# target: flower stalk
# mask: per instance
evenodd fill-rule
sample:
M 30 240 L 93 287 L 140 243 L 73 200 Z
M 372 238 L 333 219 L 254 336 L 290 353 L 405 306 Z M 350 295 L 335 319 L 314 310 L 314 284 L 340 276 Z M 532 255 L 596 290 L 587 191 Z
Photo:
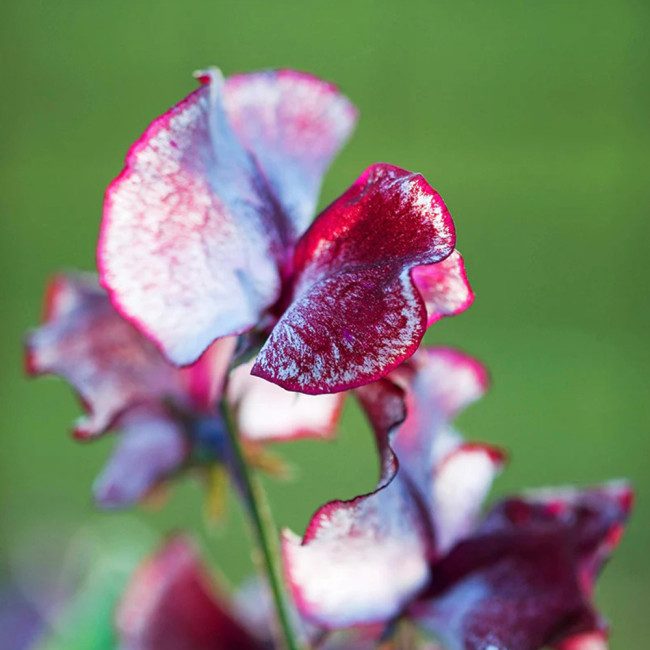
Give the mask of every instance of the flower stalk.
M 227 406 L 222 403 L 221 410 L 225 424 L 230 469 L 233 475 L 233 481 L 241 497 L 260 551 L 261 564 L 269 584 L 284 647 L 288 650 L 304 650 L 292 623 L 289 601 L 283 585 L 282 561 L 277 538 L 277 533 L 263 487 L 246 461 L 241 445 L 236 425 Z

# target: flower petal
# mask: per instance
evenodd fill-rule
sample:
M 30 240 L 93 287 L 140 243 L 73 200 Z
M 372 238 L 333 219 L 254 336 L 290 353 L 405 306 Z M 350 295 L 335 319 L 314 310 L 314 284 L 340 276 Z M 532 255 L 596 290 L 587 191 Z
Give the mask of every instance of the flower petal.
M 294 242 L 306 230 L 314 215 L 322 178 L 333 158 L 349 137 L 357 119 L 357 110 L 334 86 L 311 75 L 291 70 L 271 70 L 249 74 L 236 75 L 226 79 L 224 100 L 229 119 L 239 139 L 253 156 L 290 221 L 291 238 Z
M 436 264 L 416 267 L 413 272 L 413 278 L 420 293 L 426 305 L 428 317 L 427 322 L 427 327 L 431 325 L 444 316 L 456 315 L 467 309 L 472 303 L 474 299 L 474 294 L 467 280 L 463 259 L 456 249 L 448 258 Z
M 133 576 L 117 612 L 117 628 L 124 650 L 251 650 L 263 647 L 216 598 L 209 580 L 189 542 L 185 538 L 177 537 L 168 541 L 159 551 L 140 566 Z
M 75 432 L 80 438 L 102 433 L 127 409 L 140 404 L 158 400 L 163 396 L 184 394 L 179 373 L 137 329 L 125 320 L 113 309 L 105 292 L 98 284 L 94 276 L 82 274 L 58 275 L 50 284 L 46 309 L 46 323 L 27 337 L 27 367 L 32 374 L 52 373 L 62 376 L 77 390 L 89 415 L 77 424 Z
M 384 380 L 360 390 L 362 400 L 367 400 L 369 409 L 380 408 L 380 402 L 384 404 L 381 427 L 376 429 L 377 442 L 382 456 L 382 475 L 377 489 L 370 494 L 346 502 L 334 501 L 322 507 L 313 517 L 302 541 L 291 532 L 283 533 L 283 549 L 287 579 L 300 612 L 309 622 L 328 628 L 337 628 L 388 620 L 398 614 L 403 607 L 426 582 L 429 574 L 428 563 L 430 536 L 426 521 L 421 516 L 420 506 L 397 471 L 396 461 L 389 446 L 390 429 L 403 417 L 403 396 L 400 389 Z
M 283 534 L 283 549 L 288 580 L 300 612 L 308 621 L 326 628 L 334 628 L 387 620 L 397 615 L 402 608 L 427 581 L 429 571 L 427 559 L 428 543 L 416 503 L 400 480 L 393 480 L 390 484 L 367 496 L 348 502 L 333 502 L 320 509 L 313 518 L 303 541 L 288 531 Z
M 437 551 L 442 554 L 447 552 L 455 543 L 469 534 L 473 529 L 483 503 L 495 478 L 502 469 L 505 458 L 502 451 L 484 444 L 468 443 L 460 446 L 454 450 L 436 467 L 432 484 L 432 514 L 435 526 Z
M 194 362 L 216 338 L 239 333 L 255 326 L 263 310 L 275 302 L 280 292 L 279 265 L 284 262 L 286 224 L 264 178 L 230 126 L 222 101 L 223 80 L 219 71 L 208 71 L 199 77 L 207 83 L 155 121 L 127 154 L 125 169 L 107 190 L 98 254 L 101 282 L 107 287 L 117 308 L 152 338 L 177 365 Z
M 607 640 L 606 634 L 601 631 L 587 633 L 578 635 L 565 640 L 554 646 L 558 650 L 608 650 L 609 646 Z
M 484 526 L 512 526 L 553 525 L 569 530 L 574 537 L 579 548 L 579 577 L 582 588 L 588 595 L 593 591 L 598 574 L 621 539 L 625 522 L 632 508 L 634 497 L 633 489 L 624 481 L 614 481 L 591 489 L 564 488 L 544 489 L 529 492 L 519 499 L 513 498 L 503 502 L 492 510 Z
M 427 318 L 426 308 L 411 276 L 413 267 L 442 261 L 453 252 L 455 237 L 453 222 L 441 198 L 421 176 L 390 165 L 380 164 L 371 167 L 339 198 L 320 215 L 298 243 L 295 258 L 296 283 L 293 301 L 275 327 L 256 360 L 252 373 L 294 391 L 312 393 L 336 392 L 359 386 L 380 378 L 416 351 L 426 328 Z
M 413 608 L 413 613 L 428 627 L 437 633 L 451 648 L 467 650 L 504 649 L 537 650 L 548 645 L 562 648 L 562 643 L 588 633 L 592 636 L 603 627 L 590 602 L 593 588 L 594 558 L 612 547 L 612 531 L 619 531 L 629 511 L 632 491 L 622 484 L 611 484 L 602 487 L 579 491 L 546 491 L 521 498 L 509 499 L 495 507 L 472 537 L 460 542 L 435 568 L 430 590 L 422 604 Z
M 437 552 L 444 552 L 473 527 L 474 521 L 493 480 L 500 471 L 504 461 L 503 453 L 487 445 L 463 443 L 462 438 L 450 429 L 451 420 L 463 409 L 482 396 L 488 388 L 487 371 L 477 360 L 457 350 L 441 347 L 421 349 L 402 366 L 389 375 L 388 379 L 405 389 L 407 416 L 397 432 L 393 446 L 400 461 L 401 470 L 407 473 L 412 484 L 417 487 L 435 525 Z
M 179 469 L 187 456 L 187 443 L 182 427 L 161 410 L 157 413 L 137 412 L 128 415 L 122 419 L 118 443 L 111 457 L 94 483 L 93 490 L 95 500 L 102 508 L 119 508 L 133 504 L 142 498 L 159 482 Z
M 251 375 L 250 371 L 254 361 L 234 368 L 229 378 L 227 395 L 236 417 L 240 434 L 251 441 L 274 441 L 304 438 L 328 438 L 333 435 L 342 407 L 345 394 L 308 395 L 289 392 L 267 381 Z
M 189 401 L 194 409 L 203 413 L 209 413 L 214 412 L 222 395 L 228 373 L 231 367 L 237 344 L 237 337 L 225 337 L 215 341 L 194 364 L 181 368 L 180 372 Z
M 430 578 L 429 566 L 435 555 L 468 532 L 494 476 L 500 467 L 503 455 L 487 446 L 463 444 L 448 431 L 449 420 L 464 406 L 480 396 L 485 389 L 487 381 L 484 369 L 473 359 L 453 350 L 441 348 L 419 351 L 405 364 L 385 378 L 357 389 L 357 394 L 373 427 L 381 460 L 382 473 L 376 491 L 348 502 L 334 501 L 321 508 L 312 519 L 302 541 L 291 534 L 285 534 L 283 543 L 288 579 L 301 613 L 310 621 L 326 627 L 339 627 L 385 621 L 397 615 Z

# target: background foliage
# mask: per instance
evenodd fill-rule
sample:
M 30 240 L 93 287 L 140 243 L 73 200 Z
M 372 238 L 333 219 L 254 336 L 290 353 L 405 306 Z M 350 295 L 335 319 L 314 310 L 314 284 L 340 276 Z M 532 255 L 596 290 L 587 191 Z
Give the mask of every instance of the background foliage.
M 648 62 L 650 7 L 644 0 L 427 0 L 398 3 L 381 0 L 331 0 L 325 3 L 212 0 L 6 2 L 0 24 L 3 138 L 0 150 L 0 256 L 2 287 L 0 406 L 0 538 L 5 556 L 25 543 L 46 545 L 103 516 L 119 530 L 137 518 L 160 530 L 183 526 L 203 529 L 206 551 L 236 581 L 251 569 L 242 525 L 235 507 L 227 531 L 205 532 L 200 515 L 200 491 L 190 479 L 172 491 L 171 503 L 161 512 L 96 515 L 89 500 L 90 483 L 112 445 L 110 437 L 89 446 L 72 443 L 65 433 L 79 409 L 70 391 L 58 380 L 28 383 L 21 372 L 21 332 L 38 322 L 44 281 L 53 269 L 93 266 L 103 189 L 120 170 L 125 152 L 150 120 L 193 89 L 192 70 L 216 63 L 227 73 L 284 65 L 306 70 L 337 82 L 361 109 L 359 130 L 326 179 L 322 204 L 334 198 L 370 163 L 381 160 L 423 172 L 450 207 L 478 301 L 468 313 L 434 326 L 427 342 L 455 344 L 488 363 L 495 381 L 490 395 L 460 419 L 467 437 L 500 443 L 511 450 L 513 462 L 495 488 L 498 494 L 525 486 L 593 482 L 616 476 L 630 476 L 640 493 L 637 511 L 616 559 L 600 583 L 599 600 L 614 626 L 613 649 L 647 648 L 650 588 L 649 461 L 648 230 Z M 299 467 L 298 483 L 271 485 L 277 521 L 301 532 L 311 512 L 326 499 L 354 496 L 374 485 L 376 463 L 368 430 L 353 404 L 348 405 L 340 438 L 331 444 L 300 442 L 280 449 Z

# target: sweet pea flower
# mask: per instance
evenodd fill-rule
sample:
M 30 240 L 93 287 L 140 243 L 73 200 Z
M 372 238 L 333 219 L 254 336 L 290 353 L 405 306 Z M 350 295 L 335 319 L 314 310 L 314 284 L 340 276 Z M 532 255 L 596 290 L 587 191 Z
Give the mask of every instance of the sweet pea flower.
M 450 421 L 461 409 L 479 397 L 487 387 L 486 371 L 473 359 L 451 349 L 420 349 L 408 362 L 382 380 L 357 390 L 376 435 L 382 463 L 382 476 L 375 492 L 347 501 L 334 501 L 321 508 L 313 517 L 302 540 L 288 531 L 282 536 L 287 579 L 301 615 L 310 623 L 332 629 L 383 622 L 389 624 L 405 619 L 437 634 L 451 650 L 537 650 L 549 644 L 561 650 L 588 650 L 605 648 L 604 628 L 591 603 L 594 581 L 602 564 L 617 543 L 632 502 L 631 488 L 618 482 L 591 489 L 546 490 L 504 500 L 480 520 L 481 503 L 505 459 L 500 450 L 485 445 L 465 442 L 450 428 Z
M 187 537 L 176 535 L 171 537 L 134 572 L 116 610 L 116 627 L 121 650 L 271 650 L 278 647 L 273 636 L 274 623 L 272 609 L 257 581 L 251 590 L 249 582 L 232 594 L 217 581 L 202 562 L 195 547 Z M 374 650 L 380 646 L 382 627 L 372 626 L 352 629 L 332 634 L 326 634 L 296 618 L 294 624 L 303 642 L 320 650 Z M 417 646 L 421 650 L 442 650 L 429 643 L 425 646 Z
M 174 364 L 192 364 L 215 340 L 246 333 L 264 343 L 250 372 L 290 390 L 315 394 L 347 390 L 379 379 L 415 352 L 428 326 L 442 316 L 461 312 L 473 300 L 460 255 L 455 250 L 455 228 L 445 204 L 423 177 L 388 164 L 371 165 L 348 190 L 321 213 L 310 227 L 323 174 L 349 136 L 356 120 L 356 109 L 334 86 L 309 75 L 285 69 L 237 75 L 224 80 L 218 70 L 197 73 L 202 86 L 152 123 L 128 154 L 124 170 L 108 188 L 98 249 L 99 276 L 117 310 L 151 339 Z
M 29 335 L 26 343 L 28 371 L 33 374 L 56 374 L 67 380 L 79 394 L 87 415 L 76 424 L 74 434 L 81 439 L 95 438 L 111 428 L 119 431 L 119 440 L 111 458 L 94 484 L 95 498 L 100 505 L 107 507 L 125 506 L 141 499 L 162 482 L 188 466 L 206 468 L 229 461 L 225 449 L 225 431 L 219 405 L 224 399 L 232 410 L 251 462 L 264 464 L 269 460 L 258 450 L 261 443 L 307 437 L 326 438 L 333 434 L 342 404 L 342 395 L 314 396 L 290 393 L 250 374 L 250 362 L 231 370 L 236 341 L 233 337 L 221 339 L 211 346 L 195 364 L 182 369 L 170 363 L 153 343 L 114 309 L 106 293 L 91 274 L 69 273 L 54 277 L 47 292 L 44 324 Z

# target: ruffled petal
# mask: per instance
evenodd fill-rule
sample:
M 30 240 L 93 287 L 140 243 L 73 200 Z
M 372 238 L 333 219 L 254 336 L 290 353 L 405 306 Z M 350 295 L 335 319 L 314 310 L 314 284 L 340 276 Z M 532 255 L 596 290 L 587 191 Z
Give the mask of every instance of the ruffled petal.
M 431 515 L 436 534 L 436 544 L 439 553 L 443 553 L 472 528 L 483 501 L 495 477 L 501 470 L 505 459 L 502 451 L 486 445 L 464 443 L 461 437 L 450 429 L 451 422 L 462 410 L 482 396 L 488 388 L 487 371 L 477 360 L 457 350 L 442 347 L 421 349 L 406 363 L 387 377 L 405 390 L 407 416 L 396 434 L 393 446 L 400 461 L 401 470 L 407 473 L 412 484 L 416 486 Z
M 272 332 L 257 358 L 252 373 L 294 391 L 312 393 L 336 392 L 365 384 L 380 378 L 416 351 L 426 328 L 428 312 L 411 276 L 413 267 L 441 262 L 452 253 L 455 241 L 453 222 L 441 198 L 421 176 L 389 165 L 379 164 L 371 167 L 339 198 L 320 215 L 298 243 L 295 258 L 296 283 L 292 302 Z
M 256 325 L 262 312 L 277 300 L 280 292 L 279 265 L 284 264 L 286 223 L 266 181 L 230 126 L 223 104 L 223 79 L 217 70 L 199 74 L 205 85 L 153 122 L 127 155 L 125 169 L 107 190 L 98 253 L 101 281 L 107 287 L 117 308 L 157 342 L 171 360 L 182 365 L 195 361 L 214 339 L 242 332 Z
M 394 428 L 404 416 L 402 390 L 385 380 L 360 389 L 360 396 L 370 409 L 376 409 L 375 432 L 382 459 L 382 475 L 377 489 L 372 493 L 346 502 L 334 501 L 324 506 L 314 515 L 302 540 L 290 532 L 283 533 L 283 550 L 288 581 L 300 613 L 310 622 L 326 628 L 337 628 L 388 620 L 396 615 L 427 581 L 429 574 L 430 532 L 417 501 L 397 470 L 397 463 L 389 444 L 389 438 Z
M 77 390 L 88 413 L 75 427 L 76 436 L 85 437 L 100 434 L 113 424 L 117 417 L 133 406 L 159 400 L 162 396 L 185 395 L 178 371 L 160 353 L 155 346 L 113 309 L 105 292 L 98 284 L 94 276 L 81 274 L 58 275 L 50 284 L 46 307 L 45 324 L 31 333 L 26 341 L 28 370 L 33 374 L 51 373 L 63 377 Z
M 621 484 L 610 484 L 596 489 L 549 491 L 507 500 L 496 507 L 472 536 L 460 542 L 435 568 L 429 591 L 420 605 L 414 606 L 412 613 L 424 624 L 438 634 L 452 648 L 460 650 L 484 650 L 490 647 L 498 649 L 537 650 L 549 645 L 561 648 L 572 648 L 570 644 L 602 637 L 602 621 L 591 605 L 594 575 L 601 563 L 593 560 L 610 551 L 629 512 L 632 497 L 629 487 Z
M 404 484 L 397 479 L 370 495 L 347 502 L 332 502 L 318 511 L 312 520 L 303 540 L 288 532 L 283 534 L 283 549 L 288 580 L 300 612 L 308 621 L 326 628 L 336 628 L 391 619 L 428 580 L 428 537 L 415 501 Z
M 290 532 L 284 534 L 283 545 L 288 580 L 300 611 L 311 622 L 330 628 L 386 621 L 397 615 L 430 579 L 430 563 L 436 556 L 470 530 L 486 493 L 503 460 L 501 453 L 487 446 L 465 444 L 448 430 L 449 421 L 461 408 L 480 396 L 486 387 L 485 370 L 473 359 L 450 349 L 419 350 L 406 364 L 385 378 L 357 389 L 356 393 L 373 427 L 381 460 L 381 477 L 375 492 L 346 502 L 334 501 L 321 508 L 312 519 L 302 541 Z
M 254 638 L 215 596 L 207 574 L 201 566 L 194 550 L 186 539 L 177 537 L 170 540 L 135 572 L 117 611 L 117 630 L 124 650 L 259 650 L 265 646 Z
M 593 592 L 598 574 L 618 544 L 622 536 L 625 522 L 633 506 L 634 492 L 626 481 L 614 481 L 598 487 L 587 489 L 567 488 L 542 489 L 526 493 L 523 497 L 506 500 L 492 510 L 484 523 L 484 527 L 541 526 L 553 526 L 569 531 L 575 540 L 579 560 L 577 568 L 581 586 L 586 594 Z
M 289 392 L 271 383 L 250 374 L 253 361 L 235 368 L 229 378 L 227 395 L 236 417 L 239 431 L 242 436 L 252 441 L 276 441 L 303 438 L 328 438 L 333 435 L 340 415 L 345 394 L 309 395 Z
M 472 303 L 474 299 L 474 294 L 468 282 L 462 257 L 456 249 L 448 258 L 436 264 L 416 267 L 413 272 L 413 278 L 420 293 L 426 305 L 427 313 L 427 327 L 431 325 L 444 316 L 456 315 L 466 310 Z
M 134 504 L 141 499 L 162 480 L 179 470 L 186 458 L 188 451 L 187 441 L 181 426 L 161 411 L 152 413 L 144 412 L 130 414 L 122 420 L 118 443 L 109 460 L 93 485 L 93 495 L 99 506 L 106 508 L 119 508 Z
M 332 160 L 350 135 L 357 119 L 357 111 L 348 99 L 341 95 L 335 86 L 310 75 L 291 70 L 272 70 L 232 76 L 226 80 L 224 100 L 229 119 L 239 139 L 253 156 L 289 220 L 291 241 L 295 241 L 309 225 L 314 215 L 322 178 Z

